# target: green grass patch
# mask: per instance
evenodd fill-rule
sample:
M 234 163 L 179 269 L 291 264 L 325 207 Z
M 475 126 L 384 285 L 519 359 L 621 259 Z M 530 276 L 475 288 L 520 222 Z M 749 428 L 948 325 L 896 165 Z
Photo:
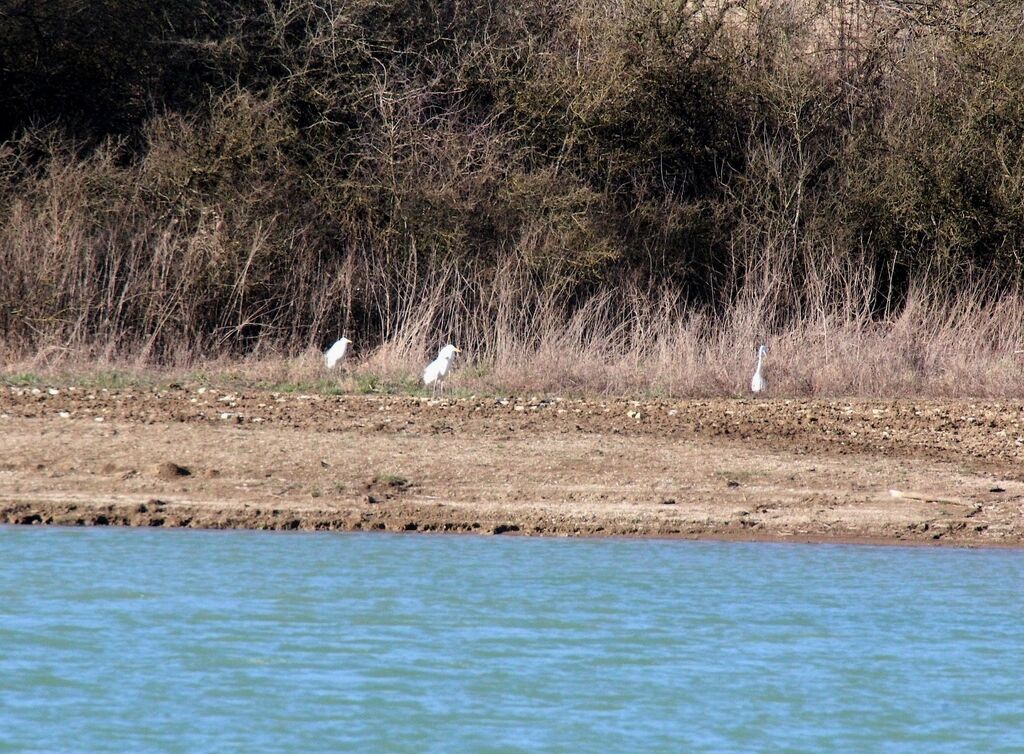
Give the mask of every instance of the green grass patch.
M 407 477 L 398 474 L 386 473 L 377 473 L 373 479 L 373 483 L 379 485 L 384 485 L 404 489 L 411 485 Z
M 90 374 L 86 374 L 77 380 L 78 386 L 102 389 L 119 389 L 149 386 L 153 384 L 153 380 L 137 374 L 120 370 L 103 370 Z
M 280 393 L 292 394 L 305 393 L 311 393 L 329 395 L 342 395 L 347 392 L 341 384 L 328 379 L 321 380 L 286 382 L 266 382 L 262 381 L 254 383 L 254 387 Z
M 27 386 L 29 387 L 41 385 L 43 381 L 38 375 L 31 373 L 17 373 L 15 374 L 6 374 L 0 377 L 0 382 L 6 385 L 17 386 L 22 387 Z
M 398 379 L 388 379 L 375 374 L 359 374 L 354 377 L 356 393 L 364 395 L 397 395 L 420 396 L 430 395 L 430 391 L 423 386 L 418 379 L 410 377 Z

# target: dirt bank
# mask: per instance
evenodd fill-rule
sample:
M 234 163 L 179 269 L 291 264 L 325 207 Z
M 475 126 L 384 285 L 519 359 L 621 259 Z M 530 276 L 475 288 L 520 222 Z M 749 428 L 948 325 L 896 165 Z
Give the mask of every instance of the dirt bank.
M 559 535 L 630 535 L 1006 545 L 1024 544 L 1024 405 L 994 402 L 659 400 L 470 399 L 430 401 L 415 398 L 305 395 L 251 390 L 236 392 L 185 384 L 164 389 L 96 389 L 77 387 L 0 387 L 0 522 L 230 528 L 446 531 Z

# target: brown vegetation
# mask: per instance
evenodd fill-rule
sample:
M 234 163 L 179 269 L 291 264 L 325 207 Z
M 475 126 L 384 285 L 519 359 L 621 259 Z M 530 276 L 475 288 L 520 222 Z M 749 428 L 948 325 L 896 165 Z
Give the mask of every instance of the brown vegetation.
M 264 374 L 281 369 L 314 378 L 311 352 L 345 332 L 357 342 L 355 378 L 413 378 L 424 357 L 448 338 L 465 346 L 472 366 L 453 380 L 472 388 L 716 394 L 742 391 L 759 341 L 769 341 L 772 390 L 789 394 L 1019 395 L 1024 302 L 1020 295 L 1024 189 L 1024 50 L 1019 43 L 1019 5 L 999 0 L 904 2 L 900 0 L 573 0 L 515 3 L 174 0 L 153 12 L 106 0 L 85 13 L 74 3 L 21 0 L 0 3 L 0 348 L 8 363 L 39 370 L 67 368 L 69 356 L 107 363 L 185 367 L 216 358 L 259 361 Z

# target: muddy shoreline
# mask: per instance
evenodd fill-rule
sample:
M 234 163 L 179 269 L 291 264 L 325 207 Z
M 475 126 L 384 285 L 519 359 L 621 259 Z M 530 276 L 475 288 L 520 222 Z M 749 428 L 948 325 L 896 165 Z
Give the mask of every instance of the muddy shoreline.
M 507 397 L 431 401 L 410 397 L 309 395 L 182 384 L 164 388 L 102 389 L 74 386 L 0 386 L 0 524 L 168 526 L 220 529 L 379 531 L 598 537 L 604 536 L 988 546 L 1024 545 L 1024 405 L 991 401 L 573 400 Z
M 105 505 L 5 501 L 0 509 L 0 524 L 17 526 L 179 528 L 219 531 L 244 530 L 257 531 L 422 534 L 477 536 L 520 536 L 595 539 L 609 538 L 632 539 L 893 546 L 1013 549 L 1024 547 L 1024 541 L 1017 538 L 999 539 L 972 536 L 944 529 L 930 536 L 915 536 L 914 531 L 894 532 L 889 536 L 867 533 L 833 533 L 820 529 L 790 533 L 735 527 L 698 525 L 685 528 L 608 529 L 603 526 L 585 527 L 538 526 L 457 521 L 449 519 L 442 522 L 418 522 L 415 517 L 401 514 L 340 516 L 335 512 L 268 514 L 258 511 L 239 513 L 228 508 L 213 512 L 182 504 L 162 505 Z

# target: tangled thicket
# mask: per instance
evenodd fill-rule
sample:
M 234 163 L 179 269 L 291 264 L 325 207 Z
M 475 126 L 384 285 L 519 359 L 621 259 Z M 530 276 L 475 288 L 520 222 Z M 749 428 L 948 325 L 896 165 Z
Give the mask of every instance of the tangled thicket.
M 2 0 L 0 10 L 0 340 L 7 350 L 28 351 L 56 342 L 163 361 L 187 354 L 246 353 L 263 346 L 295 351 L 352 331 L 366 344 L 439 332 L 474 339 L 482 349 L 501 350 L 503 337 L 542 339 L 538 323 L 600 309 L 599 321 L 612 335 L 647 306 L 710 330 L 738 305 L 756 308 L 748 335 L 779 332 L 810 317 L 862 318 L 862 329 L 904 310 L 914 296 L 1013 296 L 1024 274 L 1024 51 L 1020 3 L 1001 0 L 381 0 L 171 0 L 167 2 Z

